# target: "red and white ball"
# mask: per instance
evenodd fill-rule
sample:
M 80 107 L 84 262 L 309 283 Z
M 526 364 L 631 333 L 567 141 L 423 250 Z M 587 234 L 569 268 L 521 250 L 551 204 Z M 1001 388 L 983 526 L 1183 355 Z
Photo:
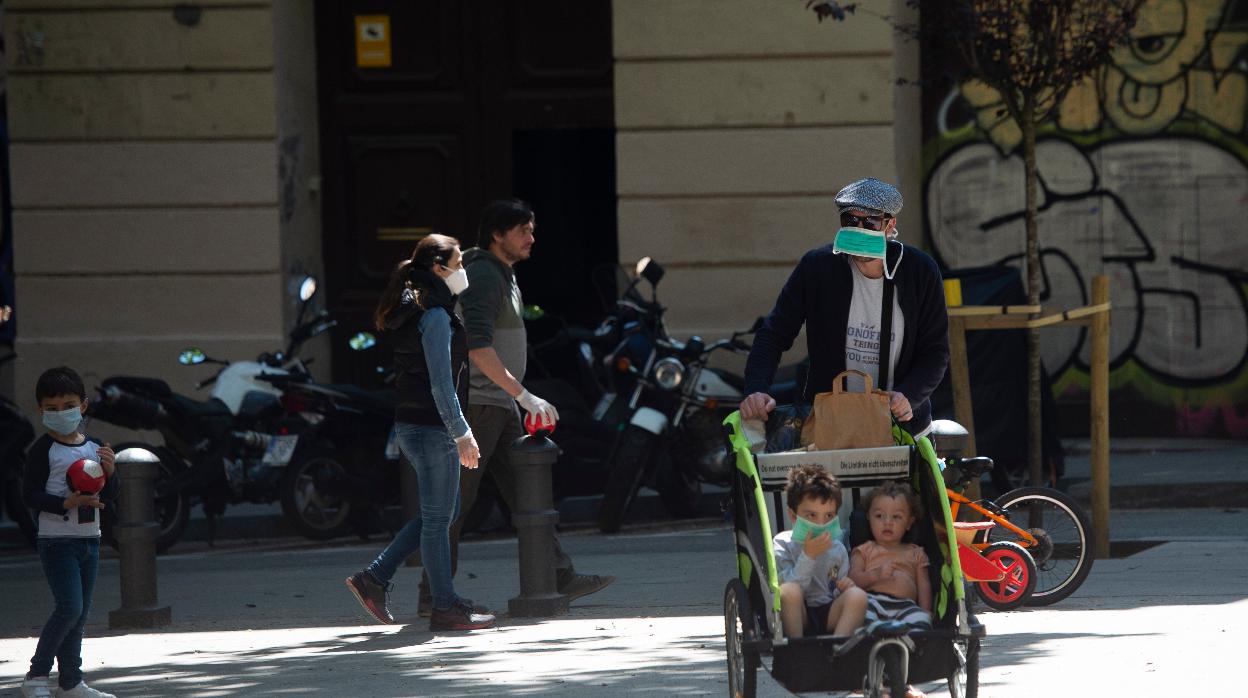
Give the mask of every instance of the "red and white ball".
M 106 480 L 106 474 L 101 464 L 97 461 L 91 459 L 83 458 L 72 463 L 67 472 L 67 479 L 70 486 L 74 491 L 91 494 L 97 493 L 104 488 Z
M 524 425 L 526 430 L 529 435 L 533 435 L 540 431 L 544 431 L 549 434 L 554 432 L 556 423 L 554 421 L 546 422 L 540 415 L 533 413 L 526 413 L 524 420 Z

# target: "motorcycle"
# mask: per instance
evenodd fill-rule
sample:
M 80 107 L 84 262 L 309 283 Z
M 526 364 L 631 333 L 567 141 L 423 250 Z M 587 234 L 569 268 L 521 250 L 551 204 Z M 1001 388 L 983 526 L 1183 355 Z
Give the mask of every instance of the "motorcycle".
M 299 375 L 266 375 L 260 377 L 281 391 L 280 404 L 288 415 L 296 415 L 309 424 L 300 435 L 300 443 L 286 468 L 279 487 L 279 496 L 285 516 L 303 536 L 316 540 L 325 540 L 344 534 L 352 527 L 362 535 L 372 530 L 387 528 L 382 513 L 387 506 L 399 504 L 398 462 L 400 457 L 394 431 L 394 415 L 397 396 L 394 390 L 366 390 L 350 384 L 321 384 Z M 359 332 L 348 342 L 353 350 L 365 350 L 375 345 L 376 339 L 370 333 Z
M 743 399 L 743 378 L 708 365 L 716 352 L 748 353 L 750 346 L 741 339 L 758 326 L 708 345 L 697 335 L 682 343 L 669 335 L 664 322 L 664 308 L 657 300 L 657 286 L 665 271 L 649 257 L 638 262 L 636 278 L 620 303 L 631 306 L 637 319 L 635 331 L 627 331 L 617 350 L 606 358 L 617 374 L 616 384 L 632 386 L 625 404 L 629 415 L 610 453 L 607 480 L 598 525 L 604 533 L 617 532 L 646 476 L 653 477 L 662 502 L 677 517 L 694 514 L 700 501 L 700 482 L 726 484 L 732 468 L 723 455 L 722 419 Z M 643 279 L 652 286 L 652 300 L 642 301 L 634 292 L 637 282 Z
M 277 500 L 278 485 L 307 421 L 288 415 L 280 404 L 281 391 L 261 378 L 270 375 L 309 375 L 305 363 L 296 357 L 301 344 L 335 325 L 324 311 L 305 321 L 306 308 L 317 290 L 315 280 L 308 276 L 300 286 L 301 307 L 285 351 L 261 354 L 254 362 L 231 362 L 210 358 L 197 348 L 184 349 L 177 358 L 182 365 L 221 364 L 217 374 L 196 384 L 197 389 L 213 386 L 210 399 L 202 401 L 174 393 L 164 380 L 117 375 L 103 380 L 88 408 L 89 417 L 128 428 L 159 431 L 164 442 L 159 446 L 135 441 L 115 445 L 117 452 L 133 447 L 149 450 L 159 458 L 155 487 L 155 510 L 158 527 L 157 552 L 168 550 L 184 533 L 193 504 L 200 501 L 208 518 L 210 542 L 216 518 L 230 502 L 270 503 Z M 109 508 L 101 518 L 103 540 L 114 545 L 115 513 Z
M 529 373 L 523 381 L 525 388 L 553 403 L 560 414 L 556 440 L 561 453 L 552 470 L 555 501 L 571 496 L 600 495 L 607 476 L 608 450 L 602 446 L 614 442 L 627 415 L 622 400 L 616 406 L 619 387 L 612 380 L 611 371 L 604 364 L 604 358 L 613 351 L 624 335 L 622 328 L 627 324 L 618 308 L 613 308 L 595 329 L 564 324 L 552 337 L 529 347 Z M 526 320 L 545 315 L 540 309 L 526 307 Z

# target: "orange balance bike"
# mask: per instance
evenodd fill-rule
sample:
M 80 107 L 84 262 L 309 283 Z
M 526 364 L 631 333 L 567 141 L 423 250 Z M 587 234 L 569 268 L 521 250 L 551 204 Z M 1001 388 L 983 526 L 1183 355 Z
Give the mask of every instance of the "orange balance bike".
M 1070 496 L 1058 490 L 1042 487 L 1023 487 L 1009 491 L 993 500 L 972 500 L 961 494 L 966 486 L 992 467 L 992 461 L 986 458 L 950 459 L 944 472 L 951 514 L 960 545 L 976 551 L 1006 573 L 1000 580 L 971 580 L 978 594 L 989 607 L 1008 611 L 1021 605 L 1046 606 L 1062 600 L 1078 589 L 1090 572 L 1093 561 L 1091 550 L 1091 526 L 1086 513 Z M 978 514 L 979 521 L 961 521 L 959 515 L 965 508 Z

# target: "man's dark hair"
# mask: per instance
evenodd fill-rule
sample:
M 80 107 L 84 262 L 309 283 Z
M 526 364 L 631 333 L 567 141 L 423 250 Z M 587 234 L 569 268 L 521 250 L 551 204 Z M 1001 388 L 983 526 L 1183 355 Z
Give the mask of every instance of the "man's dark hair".
M 785 494 L 788 508 L 796 512 L 803 499 L 812 498 L 820 501 L 829 500 L 834 501 L 839 507 L 842 496 L 842 490 L 835 476 L 818 465 L 808 464 L 793 467 L 788 473 Z
M 531 222 L 534 218 L 534 213 L 528 204 L 518 199 L 500 199 L 487 204 L 482 213 L 481 221 L 479 226 L 477 246 L 483 249 L 487 249 L 495 242 L 495 234 L 501 234 L 517 226 Z
M 36 383 L 35 390 L 37 402 L 47 398 L 69 394 L 77 395 L 82 400 L 86 400 L 86 392 L 83 380 L 72 368 L 61 366 L 46 370 L 41 374 Z

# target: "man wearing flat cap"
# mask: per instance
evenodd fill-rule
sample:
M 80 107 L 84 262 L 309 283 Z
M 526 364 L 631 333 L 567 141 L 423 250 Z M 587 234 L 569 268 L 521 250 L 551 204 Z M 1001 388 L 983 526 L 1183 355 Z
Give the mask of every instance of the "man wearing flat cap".
M 849 184 L 836 195 L 840 226 L 832 243 L 807 252 L 787 279 L 773 308 L 756 335 L 745 369 L 745 400 L 739 405 L 742 418 L 765 419 L 777 402 L 767 393 L 783 352 L 789 350 L 804 324 L 811 367 L 798 399 L 809 404 L 816 394 L 831 390 L 834 377 L 849 368 L 871 375 L 875 386 L 890 393 L 890 408 L 899 424 L 912 434 L 923 434 L 931 423 L 929 396 L 942 379 L 949 361 L 948 322 L 941 276 L 936 262 L 922 251 L 897 241 L 896 217 L 902 207 L 902 196 L 894 186 L 870 177 Z M 886 338 L 881 330 L 886 324 L 891 328 Z M 862 390 L 860 378 L 857 387 L 850 383 L 850 390 Z M 882 372 L 880 354 L 886 354 Z

